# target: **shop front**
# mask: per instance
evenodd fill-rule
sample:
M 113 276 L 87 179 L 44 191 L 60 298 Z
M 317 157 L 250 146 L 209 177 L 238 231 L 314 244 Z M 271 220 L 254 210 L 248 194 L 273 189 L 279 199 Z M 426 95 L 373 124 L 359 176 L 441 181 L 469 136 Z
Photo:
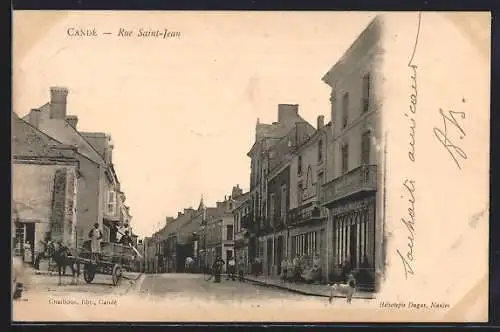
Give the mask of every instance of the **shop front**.
M 332 262 L 333 278 L 341 280 L 345 279 L 347 272 L 356 271 L 361 284 L 370 289 L 375 286 L 375 261 L 377 246 L 375 233 L 376 227 L 376 166 L 365 165 L 324 186 L 327 200 L 325 205 L 329 210 L 331 220 L 332 242 L 333 253 Z
M 302 266 L 302 270 L 307 271 L 314 270 L 314 279 L 325 279 L 327 273 L 326 262 L 327 258 L 326 239 L 326 226 L 327 218 L 321 214 L 319 207 L 319 202 L 315 201 L 294 209 L 290 210 L 290 220 L 288 233 L 290 246 L 289 257 L 293 260 L 298 260 Z
M 234 244 L 235 256 L 237 265 L 241 266 L 241 267 L 245 273 L 250 273 L 249 268 L 249 240 L 245 231 L 235 234 L 235 239 Z

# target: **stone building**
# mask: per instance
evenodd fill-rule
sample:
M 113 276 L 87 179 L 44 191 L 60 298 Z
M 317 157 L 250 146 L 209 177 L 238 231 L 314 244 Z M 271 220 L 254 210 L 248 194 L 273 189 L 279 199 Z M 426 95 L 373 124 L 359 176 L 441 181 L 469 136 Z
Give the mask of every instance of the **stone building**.
M 105 235 L 105 241 L 110 239 L 109 225 L 120 222 L 120 208 L 117 201 L 120 190 L 120 185 L 113 165 L 112 156 L 113 145 L 109 136 L 103 133 L 88 133 L 78 132 L 78 117 L 67 114 L 67 105 L 68 89 L 61 87 L 50 87 L 50 101 L 37 109 L 33 109 L 23 119 L 48 136 L 61 143 L 69 145 L 76 146 L 78 153 L 77 157 L 79 163 L 77 200 L 80 204 L 77 212 L 76 241 L 78 246 L 87 239 L 88 232 L 94 223 L 98 222 L 103 228 Z
M 328 260 L 326 245 L 329 238 L 327 231 L 327 211 L 320 206 L 323 199 L 323 185 L 327 176 L 327 161 L 331 156 L 327 154 L 327 145 L 331 132 L 331 123 L 324 125 L 324 116 L 318 116 L 316 129 L 312 135 L 300 143 L 292 153 L 292 159 L 290 169 L 290 209 L 288 221 L 289 257 L 295 257 L 300 256 L 305 258 L 308 265 L 312 264 L 312 260 L 316 256 L 320 261 L 323 277 L 326 281 Z
M 234 257 L 234 228 L 232 211 L 234 203 L 231 198 L 226 198 L 221 202 L 216 202 L 216 206 L 212 213 L 208 213 L 208 218 L 206 222 L 206 243 L 207 261 L 210 267 L 212 265 L 216 257 L 220 256 L 226 263 L 230 258 Z
M 29 242 L 31 246 L 31 257 L 34 257 L 36 252 L 43 250 L 41 242 L 45 239 L 45 235 L 50 232 L 54 240 L 62 240 L 70 246 L 74 246 L 76 241 L 77 207 L 77 199 L 79 168 L 79 158 L 86 158 L 78 154 L 76 147 L 63 144 L 48 136 L 13 113 L 12 136 L 12 183 L 13 217 L 15 224 L 15 254 L 22 254 L 25 243 Z
M 248 250 L 248 243 L 249 245 L 248 236 L 249 234 L 247 229 L 242 225 L 248 224 L 252 216 L 250 212 L 250 192 L 245 192 L 247 193 L 242 194 L 240 200 L 236 202 L 232 211 L 234 220 L 234 245 L 235 255 L 237 262 L 243 264 L 244 270 L 246 273 L 250 273 L 250 268 Z
M 264 244 L 262 236 L 266 237 L 273 233 L 268 220 L 268 211 L 267 177 L 271 167 L 278 167 L 276 160 L 281 160 L 288 152 L 288 139 L 283 142 L 283 138 L 293 132 L 293 128 L 307 128 L 307 122 L 298 114 L 299 106 L 291 104 L 278 104 L 278 121 L 271 124 L 262 124 L 257 120 L 255 137 L 255 141 L 247 156 L 251 158 L 250 191 L 250 213 L 252 220 L 245 218 L 246 222 L 241 225 L 249 231 L 249 246 L 248 251 L 249 257 L 249 261 L 253 262 L 257 259 L 263 263 L 262 270 L 271 263 L 266 258 L 274 255 L 267 253 L 267 248 Z M 299 133 L 291 135 L 292 141 L 300 137 Z M 279 143 L 280 148 L 274 149 L 271 153 L 272 147 Z M 274 162 L 276 165 L 270 165 Z M 271 245 L 269 250 L 272 251 Z
M 263 179 L 266 198 L 262 207 L 264 212 L 264 216 L 258 232 L 260 257 L 263 263 L 262 272 L 267 275 L 271 275 L 275 276 L 280 274 L 281 267 L 281 263 L 288 254 L 289 248 L 289 216 L 291 184 L 291 162 L 296 149 L 307 141 L 315 131 L 314 127 L 304 120 L 296 120 L 293 127 L 290 123 L 290 130 L 280 137 L 273 138 L 269 141 L 267 153 L 265 157 L 267 168 Z
M 380 84 L 381 76 L 378 69 L 382 59 L 383 51 L 380 45 L 380 20 L 375 18 L 340 59 L 323 77 L 323 81 L 331 87 L 331 98 L 332 136 L 328 144 L 334 157 L 328 160 L 327 182 L 324 186 L 324 205 L 329 211 L 330 234 L 334 237 L 328 244 L 331 257 L 333 277 L 338 277 L 345 265 L 357 269 L 368 275 L 365 287 L 372 289 L 375 285 L 375 276 L 382 272 L 384 263 L 382 250 L 383 208 L 381 192 L 377 180 L 381 178 L 381 171 L 378 162 L 380 158 L 375 142 L 380 142 L 380 113 L 382 105 L 382 97 L 377 88 Z

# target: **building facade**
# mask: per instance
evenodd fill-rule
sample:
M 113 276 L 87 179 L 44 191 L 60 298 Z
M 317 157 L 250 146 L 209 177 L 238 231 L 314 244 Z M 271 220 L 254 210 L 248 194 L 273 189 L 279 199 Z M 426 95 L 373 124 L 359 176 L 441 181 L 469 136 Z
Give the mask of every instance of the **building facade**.
M 51 233 L 53 240 L 63 240 L 68 246 L 75 246 L 76 242 L 77 208 L 77 199 L 79 166 L 78 153 L 76 147 L 63 144 L 48 136 L 17 116 L 13 113 L 12 140 L 12 150 L 13 154 L 12 169 L 12 183 L 13 217 L 15 225 L 15 254 L 24 256 L 25 243 L 30 245 L 26 257 L 30 257 L 29 262 L 32 263 L 36 252 L 43 251 L 43 244 L 46 234 Z
M 84 133 L 77 131 L 78 117 L 67 114 L 67 105 L 68 89 L 61 87 L 51 87 L 50 92 L 50 101 L 37 109 L 33 109 L 23 119 L 40 131 L 60 143 L 77 147 L 79 167 L 77 179 L 77 199 L 80 203 L 77 210 L 76 240 L 77 246 L 88 239 L 88 232 L 97 221 L 104 230 L 105 240 L 109 241 L 110 234 L 109 225 L 120 221 L 119 213 L 120 209 L 117 200 L 117 194 L 120 190 L 120 185 L 112 163 L 112 154 L 113 146 L 108 135 L 101 133 Z
M 252 222 L 248 220 L 252 218 L 250 211 L 250 193 L 248 192 L 241 195 L 241 199 L 235 203 L 233 211 L 232 210 L 234 222 L 234 243 L 235 257 L 238 263 L 241 264 L 245 273 L 250 273 L 250 265 L 248 249 L 249 241 L 249 232 L 243 225 L 250 223 Z
M 327 210 L 320 205 L 323 200 L 323 185 L 327 176 L 327 161 L 329 157 L 327 147 L 328 140 L 331 132 L 331 124 L 324 125 L 324 116 L 319 116 L 316 129 L 310 137 L 299 144 L 293 153 L 292 157 L 290 174 L 291 178 L 290 185 L 290 208 L 288 222 L 289 249 L 288 257 L 302 257 L 308 266 L 312 266 L 314 258 L 319 259 L 323 279 L 327 280 L 328 260 L 326 245 L 329 238 L 327 232 Z
M 324 186 L 324 205 L 329 211 L 331 258 L 333 275 L 338 276 L 347 265 L 349 269 L 355 268 L 364 275 L 363 279 L 367 288 L 376 288 L 375 277 L 383 270 L 382 251 L 381 243 L 383 234 L 382 197 L 377 181 L 381 178 L 379 163 L 380 153 L 373 142 L 380 142 L 381 135 L 379 125 L 380 121 L 381 97 L 377 90 L 381 79 L 377 69 L 382 59 L 383 52 L 380 46 L 380 24 L 378 17 L 366 28 L 338 62 L 328 72 L 322 80 L 331 87 L 331 96 L 332 136 L 329 142 L 334 158 L 328 161 L 327 182 Z
M 275 256 L 272 245 L 267 244 L 268 239 L 273 232 L 268 217 L 269 210 L 268 205 L 269 196 L 267 192 L 268 178 L 271 168 L 281 167 L 281 162 L 287 158 L 289 150 L 289 142 L 293 145 L 301 136 L 301 132 L 307 131 L 308 124 L 299 114 L 299 106 L 295 104 L 278 104 L 278 121 L 271 124 L 262 124 L 257 120 L 255 141 L 251 149 L 247 154 L 251 159 L 250 198 L 250 215 L 254 218 L 250 221 L 247 217 L 243 225 L 249 232 L 249 259 L 254 269 L 261 273 L 271 274 L 275 270 L 273 260 L 267 258 Z M 296 131 L 297 127 L 306 129 Z
M 206 249 L 208 266 L 212 266 L 213 263 L 218 256 L 222 258 L 225 262 L 234 257 L 234 224 L 232 212 L 234 203 L 232 199 L 225 198 L 225 200 L 221 202 L 216 202 L 216 207 L 213 213 L 209 213 L 206 222 L 205 228 L 206 236 Z

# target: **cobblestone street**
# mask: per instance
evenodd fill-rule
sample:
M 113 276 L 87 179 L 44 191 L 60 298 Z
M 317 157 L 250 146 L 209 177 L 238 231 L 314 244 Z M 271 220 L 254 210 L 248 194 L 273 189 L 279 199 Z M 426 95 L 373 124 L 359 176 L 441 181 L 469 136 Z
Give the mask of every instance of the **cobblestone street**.
M 71 285 L 57 286 L 57 276 L 33 276 L 23 300 L 14 302 L 14 320 L 41 320 L 79 320 L 88 319 L 106 321 L 140 321 L 142 316 L 161 321 L 188 321 L 239 320 L 256 319 L 265 320 L 280 316 L 280 320 L 294 321 L 303 319 L 304 314 L 322 317 L 329 312 L 337 313 L 335 309 L 344 309 L 369 307 L 374 305 L 373 300 L 353 299 L 352 305 L 345 304 L 345 299 L 336 298 L 331 305 L 326 297 L 308 296 L 247 281 L 243 282 L 222 279 L 222 283 L 216 283 L 207 276 L 198 274 L 143 274 L 136 281 L 124 280 L 119 286 L 113 287 L 109 276 L 98 275 L 93 283 L 87 284 L 83 281 L 78 286 Z M 71 277 L 66 277 L 67 284 L 71 281 Z M 120 312 L 127 312 L 126 316 L 117 313 Z
M 136 292 L 149 295 L 155 297 L 167 298 L 171 299 L 175 298 L 191 300 L 194 299 L 204 301 L 251 301 L 268 300 L 291 301 L 303 301 L 309 298 L 306 296 L 295 294 L 285 290 L 280 290 L 256 285 L 250 282 L 242 282 L 222 279 L 220 283 L 216 283 L 212 280 L 207 280 L 209 276 L 197 274 L 156 274 L 151 275 L 146 275 L 144 279 L 140 281 L 136 287 L 134 287 Z

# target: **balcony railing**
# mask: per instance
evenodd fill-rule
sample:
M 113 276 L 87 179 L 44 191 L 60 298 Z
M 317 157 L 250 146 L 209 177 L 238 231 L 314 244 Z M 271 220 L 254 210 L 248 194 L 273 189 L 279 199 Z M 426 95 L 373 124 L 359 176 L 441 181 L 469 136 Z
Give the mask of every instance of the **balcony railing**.
M 289 220 L 288 225 L 295 225 L 314 220 L 318 220 L 322 217 L 321 213 L 320 204 L 317 200 L 312 202 L 293 209 L 289 211 Z
M 247 229 L 243 228 L 241 230 L 236 233 L 235 234 L 234 238 L 235 242 L 239 241 L 243 241 L 244 240 L 248 237 L 248 233 Z
M 323 187 L 324 194 L 323 195 L 324 199 L 323 204 L 325 205 L 330 204 L 335 201 L 349 196 L 358 193 L 366 191 L 377 191 L 377 165 L 363 165 L 350 171 L 325 184 Z
M 241 227 L 248 229 L 253 229 L 254 222 L 254 218 L 253 213 L 249 213 L 241 218 Z

